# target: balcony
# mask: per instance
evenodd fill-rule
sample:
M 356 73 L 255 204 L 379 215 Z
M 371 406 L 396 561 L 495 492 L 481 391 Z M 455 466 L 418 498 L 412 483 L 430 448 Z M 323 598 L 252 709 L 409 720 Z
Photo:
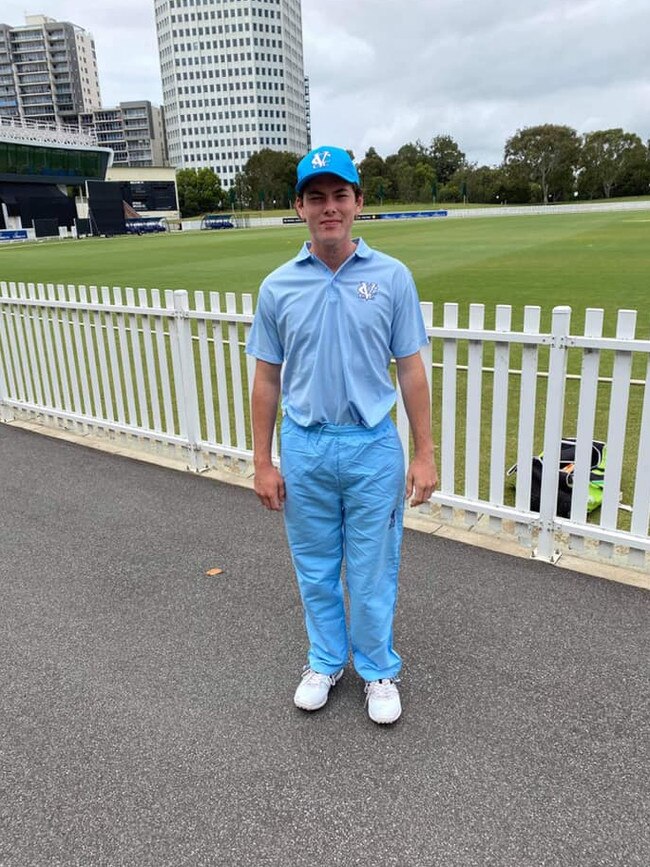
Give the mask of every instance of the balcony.
M 50 77 L 44 72 L 33 72 L 28 75 L 23 75 L 19 77 L 19 87 L 24 87 L 36 85 L 40 85 L 46 87 L 50 87 Z
M 21 55 L 15 59 L 15 67 L 21 67 L 36 63 L 46 64 L 47 59 L 45 54 L 34 54 L 30 55 Z
M 55 114 L 52 106 L 31 108 L 28 110 L 25 109 L 25 114 L 30 118 L 38 118 L 45 121 L 55 123 Z
M 26 143 L 68 144 L 88 146 L 97 144 L 97 140 L 92 131 L 79 130 L 77 124 L 67 126 L 55 121 L 51 111 L 40 109 L 30 111 L 31 119 L 11 118 L 11 119 L 0 117 L 0 128 L 3 138 Z
M 19 90 L 22 97 L 28 97 L 48 95 L 51 93 L 49 87 L 42 85 L 31 85 L 29 86 L 21 86 Z
M 13 46 L 17 48 L 29 43 L 39 42 L 43 43 L 44 39 L 42 31 L 38 30 L 33 31 L 19 32 L 13 32 L 11 35 L 11 41 Z
M 40 84 L 38 83 L 31 83 L 27 85 L 21 84 L 18 89 L 19 95 L 26 97 L 48 95 L 51 93 L 51 89 L 47 83 Z
M 22 99 L 23 107 L 30 110 L 36 107 L 43 106 L 52 112 L 54 109 L 52 99 L 44 96 L 42 97 L 30 97 Z

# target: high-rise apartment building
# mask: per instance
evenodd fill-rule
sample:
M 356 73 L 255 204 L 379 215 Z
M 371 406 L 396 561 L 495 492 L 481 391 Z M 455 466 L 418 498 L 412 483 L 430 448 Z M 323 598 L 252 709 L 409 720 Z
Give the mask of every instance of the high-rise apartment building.
M 91 134 L 100 146 L 111 148 L 114 153 L 112 165 L 129 167 L 164 166 L 168 164 L 163 118 L 161 109 L 147 101 L 122 102 L 114 108 L 97 108 L 92 111 L 78 114 L 79 129 Z
M 100 106 L 101 102 L 94 41 L 88 32 L 70 22 L 60 22 L 43 15 L 28 15 L 24 26 L 13 27 L 0 23 L 0 115 L 50 123 L 65 123 L 78 114 Z
M 300 0 L 154 0 L 163 90 L 165 120 L 170 164 L 180 168 L 214 167 L 225 187 L 230 187 L 252 154 L 264 148 L 304 153 L 308 148 Z

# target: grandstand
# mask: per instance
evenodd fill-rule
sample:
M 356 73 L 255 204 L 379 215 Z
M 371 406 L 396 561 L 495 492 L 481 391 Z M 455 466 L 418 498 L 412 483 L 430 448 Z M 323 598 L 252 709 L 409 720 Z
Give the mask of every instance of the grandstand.
M 14 236 L 19 238 L 55 236 L 76 232 L 79 220 L 85 218 L 84 205 L 87 181 L 103 181 L 112 162 L 112 149 L 99 146 L 93 136 L 68 126 L 49 124 L 0 116 L 0 237 Z
M 162 167 L 113 168 L 113 150 L 99 145 L 94 134 L 69 126 L 49 124 L 0 116 L 0 241 L 50 237 L 75 237 L 88 234 L 114 235 L 133 231 L 133 221 L 143 221 L 135 230 L 140 235 L 154 225 L 167 226 L 167 220 L 179 221 L 174 169 Z

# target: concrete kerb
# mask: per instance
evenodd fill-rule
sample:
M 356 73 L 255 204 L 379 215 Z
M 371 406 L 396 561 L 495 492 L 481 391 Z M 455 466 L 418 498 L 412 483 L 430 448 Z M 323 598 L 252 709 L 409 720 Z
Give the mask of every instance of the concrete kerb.
M 2 423 L 47 436 L 81 445 L 111 454 L 183 472 L 192 472 L 203 478 L 253 490 L 253 469 L 249 466 L 242 472 L 240 466 L 236 471 L 226 462 L 223 467 L 212 466 L 198 472 L 181 456 L 166 456 L 154 450 L 146 451 L 90 432 L 84 433 L 69 430 L 63 427 L 52 427 L 33 420 L 14 418 Z M 438 520 L 437 509 L 423 508 L 405 512 L 404 527 L 415 531 L 438 536 L 495 552 L 530 560 L 532 546 L 521 542 L 515 534 L 499 535 L 486 529 L 488 523 L 480 519 L 469 528 Z M 548 563 L 549 569 L 556 566 L 590 576 L 650 590 L 650 575 L 645 572 L 579 556 L 573 553 L 563 552 L 554 564 Z

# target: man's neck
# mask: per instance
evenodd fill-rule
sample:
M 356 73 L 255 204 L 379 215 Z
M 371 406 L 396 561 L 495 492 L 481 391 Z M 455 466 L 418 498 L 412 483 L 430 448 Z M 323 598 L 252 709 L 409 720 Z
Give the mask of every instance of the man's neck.
M 310 245 L 310 252 L 326 265 L 332 272 L 336 272 L 345 261 L 356 251 L 357 243 L 350 239 L 342 244 L 332 245 L 317 245 L 312 241 Z

